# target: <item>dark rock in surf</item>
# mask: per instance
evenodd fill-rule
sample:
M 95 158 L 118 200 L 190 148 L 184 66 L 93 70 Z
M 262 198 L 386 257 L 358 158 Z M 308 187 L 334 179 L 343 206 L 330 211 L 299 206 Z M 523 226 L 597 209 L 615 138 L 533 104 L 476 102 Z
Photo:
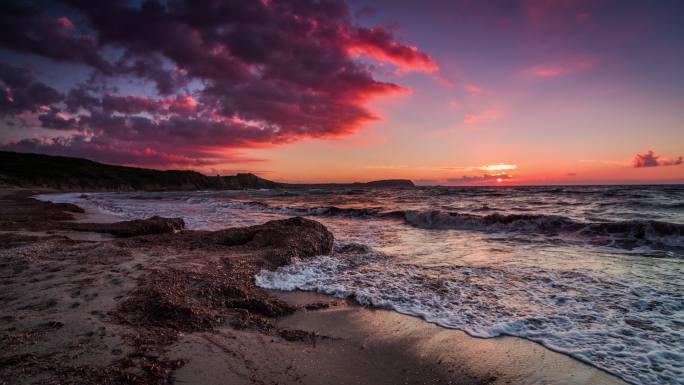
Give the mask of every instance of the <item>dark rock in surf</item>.
M 222 230 L 212 233 L 211 237 L 216 243 L 229 246 L 247 245 L 256 249 L 270 249 L 267 260 L 277 267 L 290 263 L 292 258 L 308 258 L 313 256 L 331 254 L 334 238 L 332 233 L 319 222 L 299 217 L 289 219 L 270 221 L 262 225 L 248 227 Z
M 314 303 L 308 304 L 304 306 L 305 309 L 311 311 L 326 309 L 330 307 L 330 303 L 320 302 L 316 302 Z
M 185 223 L 182 218 L 166 218 L 155 216 L 147 219 L 126 221 L 111 223 L 68 223 L 63 226 L 67 229 L 78 231 L 86 231 L 102 233 L 108 233 L 118 237 L 130 237 L 144 235 L 171 233 L 185 228 Z
M 304 258 L 330 253 L 333 245 L 333 236 L 321 223 L 302 218 L 290 218 L 244 228 L 234 228 L 211 232 L 203 231 L 186 231 L 175 234 L 165 234 L 134 238 L 118 241 L 132 247 L 162 243 L 169 247 L 190 248 L 202 248 L 207 251 L 207 255 L 225 254 L 220 263 L 214 263 L 211 268 L 198 271 L 188 271 L 177 269 L 160 269 L 141 278 L 140 285 L 130 298 L 118 307 L 115 317 L 121 323 L 148 328 L 152 327 L 187 332 L 212 329 L 228 320 L 233 327 L 269 330 L 273 327 L 267 319 L 291 314 L 295 308 L 267 294 L 255 286 L 253 276 L 262 268 L 273 268 L 286 264 L 293 258 Z

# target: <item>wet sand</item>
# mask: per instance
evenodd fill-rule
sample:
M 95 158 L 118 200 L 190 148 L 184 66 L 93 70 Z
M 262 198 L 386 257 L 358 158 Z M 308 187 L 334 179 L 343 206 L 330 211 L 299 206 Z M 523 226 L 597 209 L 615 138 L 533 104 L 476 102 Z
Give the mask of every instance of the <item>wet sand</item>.
M 626 383 L 613 376 L 570 357 L 551 351 L 536 343 L 515 337 L 484 339 L 474 338 L 460 331 L 442 328 L 417 318 L 386 310 L 365 308 L 346 301 L 312 293 L 298 292 L 271 292 L 276 296 L 296 306 L 324 303 L 330 305 L 326 309 L 310 310 L 302 309 L 294 314 L 279 319 L 276 324 L 280 327 L 296 330 L 305 330 L 316 334 L 315 341 L 290 342 L 253 333 L 245 333 L 228 330 L 183 336 L 170 350 L 169 357 L 179 358 L 189 354 L 204 358 L 192 360 L 176 371 L 175 376 L 179 383 L 232 384 L 396 384 L 581 384 L 603 385 Z
M 107 234 L 55 229 L 28 223 L 23 227 L 14 222 L 0 226 L 0 342 L 0 384 L 67 383 L 274 384 L 625 384 L 619 379 L 565 355 L 555 353 L 535 343 L 514 337 L 479 339 L 394 312 L 364 308 L 347 301 L 311 293 L 288 293 L 262 290 L 253 286 L 253 272 L 285 262 L 290 253 L 312 253 L 321 241 L 316 228 L 295 229 L 296 236 L 288 235 L 289 228 L 300 224 L 285 222 L 282 228 L 264 228 L 266 236 L 282 230 L 288 245 L 242 239 L 245 231 L 169 233 L 120 239 Z M 31 203 L 4 200 L 9 192 L 0 190 L 0 217 L 4 208 L 29 207 Z M 74 213 L 71 220 L 88 221 L 89 214 Z M 260 227 L 253 237 L 262 239 Z M 298 238 L 309 230 L 310 236 Z

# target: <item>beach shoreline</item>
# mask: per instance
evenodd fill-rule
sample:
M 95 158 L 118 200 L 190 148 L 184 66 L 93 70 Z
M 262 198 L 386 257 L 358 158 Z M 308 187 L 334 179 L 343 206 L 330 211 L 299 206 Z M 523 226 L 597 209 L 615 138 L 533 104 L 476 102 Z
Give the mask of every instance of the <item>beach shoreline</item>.
M 295 384 L 625 384 L 621 380 L 571 357 L 551 351 L 536 343 L 515 337 L 478 339 L 456 330 L 442 328 L 413 317 L 385 310 L 365 308 L 348 301 L 312 293 L 267 291 L 254 286 L 254 273 L 263 268 L 273 268 L 288 263 L 289 257 L 309 257 L 329 248 L 326 232 L 311 221 L 278 221 L 277 227 L 261 227 L 213 232 L 165 230 L 148 234 L 149 226 L 140 226 L 142 233 L 121 238 L 108 233 L 113 227 L 91 225 L 100 232 L 86 231 L 95 213 L 82 213 L 73 207 L 37 203 L 29 198 L 35 191 L 0 189 L 0 223 L 2 287 L 0 329 L 7 348 L 0 355 L 0 383 L 64 383 L 104 383 Z M 197 300 L 201 304 L 187 303 L 185 295 Z M 204 303 L 207 295 L 217 299 Z

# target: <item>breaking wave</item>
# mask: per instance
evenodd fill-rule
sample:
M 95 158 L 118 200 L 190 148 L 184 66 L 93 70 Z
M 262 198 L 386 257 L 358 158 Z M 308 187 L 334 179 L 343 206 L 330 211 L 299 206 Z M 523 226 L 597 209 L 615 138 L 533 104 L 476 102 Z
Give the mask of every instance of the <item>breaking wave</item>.
M 641 246 L 649 246 L 657 248 L 684 248 L 684 224 L 673 223 L 651 220 L 634 220 L 615 222 L 580 222 L 558 215 L 522 214 L 506 214 L 494 213 L 487 215 L 482 215 L 434 210 L 406 210 L 386 211 L 381 207 L 347 208 L 334 206 L 314 207 L 285 207 L 271 206 L 261 201 L 220 203 L 225 207 L 253 210 L 284 215 L 332 217 L 402 219 L 406 224 L 423 229 L 446 229 L 493 232 L 506 232 L 571 237 L 595 245 L 623 248 L 633 248 Z M 490 211 L 480 208 L 474 211 Z
M 634 220 L 618 222 L 579 222 L 562 216 L 552 215 L 533 215 L 515 214 L 503 215 L 497 213 L 483 216 L 453 212 L 446 212 L 434 210 L 426 211 L 405 211 L 404 216 L 406 223 L 422 229 L 448 229 L 529 233 L 547 235 L 559 235 L 572 236 L 596 245 L 630 248 L 641 246 L 650 246 L 660 248 L 684 248 L 684 224 L 680 224 L 648 220 Z
M 651 220 L 634 220 L 614 222 L 581 222 L 559 215 L 523 214 L 506 214 L 494 213 L 487 215 L 481 215 L 435 210 L 403 210 L 387 211 L 380 207 L 347 208 L 334 206 L 314 207 L 285 207 L 271 206 L 258 200 L 248 202 L 227 202 L 219 203 L 224 207 L 237 208 L 283 215 L 304 216 L 393 219 L 402 219 L 407 224 L 420 229 L 447 229 L 473 231 L 522 233 L 549 236 L 562 236 L 570 240 L 574 239 L 594 245 L 629 249 L 642 246 L 649 246 L 657 249 L 684 248 L 684 224 L 673 223 Z M 485 209 L 480 208 L 473 211 L 488 211 L 489 207 Z

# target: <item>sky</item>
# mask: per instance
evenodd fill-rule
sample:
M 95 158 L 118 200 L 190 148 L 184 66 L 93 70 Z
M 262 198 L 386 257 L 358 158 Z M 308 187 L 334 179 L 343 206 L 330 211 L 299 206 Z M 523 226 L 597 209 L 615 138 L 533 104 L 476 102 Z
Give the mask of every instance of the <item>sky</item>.
M 419 2 L 348 0 L 193 0 L 92 2 L 87 0 L 41 1 L 5 0 L 0 5 L 0 150 L 75 156 L 108 163 L 165 169 L 192 169 L 212 175 L 252 172 L 269 179 L 287 182 L 344 182 L 407 177 L 418 184 L 473 185 L 646 183 L 684 183 L 684 1 L 581 0 L 426 0 Z

